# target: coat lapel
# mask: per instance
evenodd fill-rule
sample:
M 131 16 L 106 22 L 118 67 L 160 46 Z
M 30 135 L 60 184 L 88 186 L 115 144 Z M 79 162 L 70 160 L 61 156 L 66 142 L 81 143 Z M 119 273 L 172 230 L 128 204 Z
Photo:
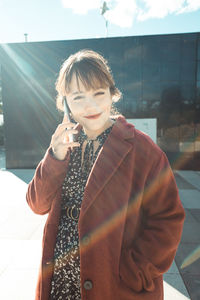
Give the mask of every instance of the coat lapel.
M 134 136 L 133 125 L 127 123 L 123 117 L 119 117 L 113 127 L 111 132 L 98 155 L 95 163 L 91 171 L 86 185 L 83 199 L 81 209 L 81 215 L 83 216 L 86 212 L 97 196 L 101 191 L 105 185 L 116 171 L 121 163 L 132 148 L 134 146 L 126 140 Z

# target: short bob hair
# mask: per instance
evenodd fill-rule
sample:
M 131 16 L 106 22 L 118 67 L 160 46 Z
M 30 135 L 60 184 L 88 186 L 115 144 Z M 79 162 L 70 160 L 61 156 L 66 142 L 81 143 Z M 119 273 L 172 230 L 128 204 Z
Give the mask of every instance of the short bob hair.
M 63 100 L 66 95 L 70 90 L 70 85 L 73 75 L 75 74 L 77 80 L 77 84 L 79 87 L 79 82 L 81 81 L 87 90 L 94 89 L 102 87 L 102 88 L 109 87 L 112 98 L 115 103 L 121 98 L 121 92 L 116 88 L 114 80 L 112 76 L 111 71 L 105 58 L 95 51 L 84 49 L 70 56 L 63 64 L 60 70 L 59 75 L 56 82 L 56 89 L 58 93 L 56 101 L 57 107 L 59 110 L 63 111 Z

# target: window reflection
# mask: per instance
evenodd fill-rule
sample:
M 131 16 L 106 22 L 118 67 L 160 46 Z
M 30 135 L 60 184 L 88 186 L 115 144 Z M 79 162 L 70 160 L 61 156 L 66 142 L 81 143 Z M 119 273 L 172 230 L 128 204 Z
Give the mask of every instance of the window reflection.
M 181 46 L 181 56 L 182 62 L 193 61 L 197 60 L 196 59 L 196 34 L 192 34 L 188 36 L 183 36 Z
M 196 75 L 196 62 L 194 61 L 182 61 L 180 68 L 180 79 L 182 80 L 186 80 L 195 81 Z
M 175 35 L 175 36 L 168 37 L 170 36 L 161 36 L 160 39 L 160 46 L 162 50 L 161 52 L 162 54 L 161 59 L 166 62 L 173 61 L 177 63 L 180 63 L 181 51 L 181 38 Z
M 142 42 L 142 58 L 144 63 L 151 62 L 156 62 L 161 60 L 161 55 L 162 57 L 163 50 L 160 46 L 160 39 L 159 39 L 154 36 L 155 37 L 143 37 Z
M 197 42 L 197 58 L 200 62 L 200 39 L 198 39 Z
M 180 73 L 180 64 L 178 64 L 175 62 L 163 62 L 161 65 L 161 80 L 164 81 L 169 80 L 174 81 L 178 79 L 179 79 Z
M 150 62 L 144 62 L 142 65 L 142 78 L 143 80 L 152 81 L 159 81 L 160 79 L 160 62 L 154 62 L 156 63 Z
M 200 81 L 200 59 L 197 63 L 197 81 Z

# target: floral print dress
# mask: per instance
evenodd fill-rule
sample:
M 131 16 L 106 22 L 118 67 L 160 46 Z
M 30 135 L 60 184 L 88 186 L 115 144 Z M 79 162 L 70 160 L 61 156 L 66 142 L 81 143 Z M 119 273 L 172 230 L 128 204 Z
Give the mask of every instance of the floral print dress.
M 58 230 L 57 238 L 54 253 L 54 272 L 51 284 L 51 293 L 50 300 L 62 300 L 70 299 L 81 300 L 80 277 L 80 264 L 79 247 L 78 224 L 78 220 L 85 187 L 90 172 L 99 152 L 110 132 L 112 128 L 112 125 L 102 133 L 95 139 L 98 141 L 98 147 L 94 153 L 94 145 L 92 140 L 88 140 L 82 129 L 78 138 L 80 146 L 72 151 L 67 174 L 63 183 L 62 190 L 61 215 Z M 83 159 L 82 156 L 82 146 L 86 145 Z

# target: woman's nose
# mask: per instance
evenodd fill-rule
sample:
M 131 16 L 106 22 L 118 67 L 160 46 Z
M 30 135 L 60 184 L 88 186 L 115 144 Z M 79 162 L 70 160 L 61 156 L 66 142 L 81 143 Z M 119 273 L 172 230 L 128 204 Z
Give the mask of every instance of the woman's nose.
M 85 102 L 84 100 L 85 104 L 84 102 L 85 107 L 83 108 L 88 109 L 93 109 L 98 107 L 98 106 L 95 100 L 91 95 L 90 97 L 86 97 Z

